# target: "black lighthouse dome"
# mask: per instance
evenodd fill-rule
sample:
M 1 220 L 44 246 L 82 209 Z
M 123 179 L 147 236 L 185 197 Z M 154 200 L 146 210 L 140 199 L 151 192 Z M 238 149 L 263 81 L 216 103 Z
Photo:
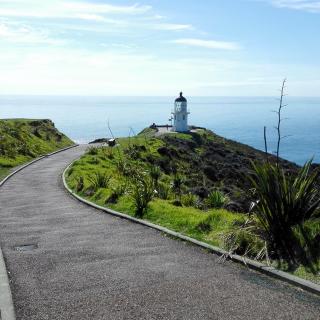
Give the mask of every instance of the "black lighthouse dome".
M 180 92 L 180 96 L 174 101 L 177 102 L 187 102 L 187 100 L 184 96 L 183 98 L 183 94 L 184 93 Z

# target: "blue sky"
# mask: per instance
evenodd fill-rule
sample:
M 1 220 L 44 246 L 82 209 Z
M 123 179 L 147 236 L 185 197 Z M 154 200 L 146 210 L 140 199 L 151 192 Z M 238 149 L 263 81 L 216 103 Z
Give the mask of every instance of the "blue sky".
M 284 76 L 288 78 L 288 93 L 293 96 L 319 96 L 320 80 L 320 44 L 318 37 L 320 26 L 320 0 L 148 0 L 142 1 L 116 0 L 0 0 L 0 94 L 19 94 L 118 95 L 156 95 L 171 96 L 183 89 L 188 95 L 209 96 L 273 96 L 278 94 L 278 89 Z

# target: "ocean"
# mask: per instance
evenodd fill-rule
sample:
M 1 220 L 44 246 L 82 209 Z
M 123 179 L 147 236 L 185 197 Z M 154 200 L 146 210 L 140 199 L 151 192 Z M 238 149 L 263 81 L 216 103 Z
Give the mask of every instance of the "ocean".
M 101 137 L 111 136 L 107 127 L 109 123 L 115 136 L 128 136 L 132 131 L 137 133 L 154 122 L 158 124 L 167 124 L 172 110 L 175 97 L 100 97 L 52 96 L 0 96 L 0 118 L 47 118 L 53 120 L 57 128 L 78 143 L 85 143 Z M 267 126 L 269 152 L 274 152 L 276 147 L 276 133 L 277 115 L 273 111 L 277 110 L 279 103 L 278 98 L 268 97 L 188 97 L 188 106 L 190 113 L 190 124 L 205 127 L 224 137 L 238 141 L 259 149 L 264 150 L 263 127 Z M 285 101 L 287 105 L 283 110 L 282 134 L 287 137 L 281 143 L 280 156 L 286 159 L 301 164 L 313 157 L 315 162 L 320 163 L 320 98 L 286 97 Z

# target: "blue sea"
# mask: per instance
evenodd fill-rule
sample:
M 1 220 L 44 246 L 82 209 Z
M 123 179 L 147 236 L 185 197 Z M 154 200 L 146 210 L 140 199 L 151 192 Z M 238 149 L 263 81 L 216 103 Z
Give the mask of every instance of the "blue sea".
M 173 107 L 174 97 L 87 97 L 65 96 L 0 96 L 0 118 L 48 118 L 54 121 L 57 128 L 79 143 L 84 143 L 102 137 L 110 136 L 107 123 L 109 122 L 115 136 L 128 136 L 132 130 L 137 133 L 154 122 L 158 124 L 167 124 Z M 278 99 L 270 97 L 188 97 L 188 105 L 190 112 L 190 124 L 205 127 L 224 137 L 238 141 L 259 149 L 264 150 L 263 127 L 267 126 L 269 152 L 275 151 L 276 139 L 276 133 L 274 127 L 277 122 L 277 116 L 273 111 L 277 109 L 279 104 Z M 285 103 L 289 105 L 283 109 L 283 116 L 282 133 L 286 138 L 282 141 L 280 153 L 282 157 L 300 164 L 313 157 L 315 162 L 320 163 L 320 98 L 287 97 Z

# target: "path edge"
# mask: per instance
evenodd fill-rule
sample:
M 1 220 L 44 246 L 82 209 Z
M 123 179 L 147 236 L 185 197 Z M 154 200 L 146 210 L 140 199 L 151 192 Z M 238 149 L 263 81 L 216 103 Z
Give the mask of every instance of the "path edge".
M 0 247 L 0 320 L 16 320 L 14 307 L 10 285 L 7 268 L 6 267 L 5 262 L 2 251 L 1 246 Z M 21 166 L 12 172 L 0 181 L 0 189 L 8 180 L 19 172 L 37 162 L 43 159 L 56 154 L 70 149 L 79 146 L 78 144 L 74 144 L 74 145 L 46 154 L 35 159 Z
M 232 261 L 246 266 L 249 268 L 282 281 L 290 284 L 296 287 L 307 291 L 316 295 L 320 296 L 320 285 L 317 284 L 282 271 L 253 260 L 238 255 L 234 255 L 220 248 L 195 239 L 174 231 L 147 221 L 135 218 L 126 214 L 118 212 L 114 210 L 100 206 L 79 196 L 71 189 L 69 187 L 66 181 L 66 174 L 69 169 L 79 158 L 70 163 L 65 169 L 62 174 L 62 178 L 65 189 L 67 190 L 69 194 L 79 201 L 89 206 L 114 216 L 154 229 L 171 236 L 193 244 L 219 256 L 223 256 Z

